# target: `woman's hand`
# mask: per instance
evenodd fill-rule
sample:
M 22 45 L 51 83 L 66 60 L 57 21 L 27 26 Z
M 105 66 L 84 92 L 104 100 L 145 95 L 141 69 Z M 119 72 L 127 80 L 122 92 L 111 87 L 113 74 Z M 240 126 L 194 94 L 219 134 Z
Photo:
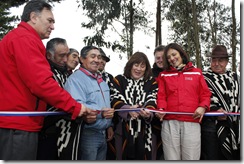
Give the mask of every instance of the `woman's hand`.
M 143 109 L 142 108 L 139 112 L 139 114 L 142 118 L 146 119 L 150 118 L 151 114 L 150 111 Z
M 193 115 L 194 120 L 195 119 L 198 119 L 199 117 L 199 122 L 201 122 L 203 117 L 206 110 L 206 108 L 202 107 L 198 107 L 195 111 Z
M 156 114 L 155 112 L 155 116 L 162 122 L 164 117 L 166 114 L 167 113 L 161 113 L 157 112 Z M 161 107 L 159 110 L 163 111 L 163 109 Z
M 129 112 L 129 116 L 130 115 L 132 119 L 136 119 L 139 115 L 139 113 L 134 111 L 130 111 L 132 112 Z M 137 108 L 140 106 L 138 105 L 134 105 L 129 107 L 131 108 L 129 109 Z

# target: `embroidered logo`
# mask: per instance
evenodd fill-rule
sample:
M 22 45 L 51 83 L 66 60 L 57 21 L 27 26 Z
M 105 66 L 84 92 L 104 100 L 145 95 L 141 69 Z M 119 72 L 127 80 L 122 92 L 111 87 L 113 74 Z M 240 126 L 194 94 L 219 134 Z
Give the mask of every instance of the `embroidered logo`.
M 185 80 L 191 80 L 192 82 L 193 78 L 191 77 L 185 77 Z

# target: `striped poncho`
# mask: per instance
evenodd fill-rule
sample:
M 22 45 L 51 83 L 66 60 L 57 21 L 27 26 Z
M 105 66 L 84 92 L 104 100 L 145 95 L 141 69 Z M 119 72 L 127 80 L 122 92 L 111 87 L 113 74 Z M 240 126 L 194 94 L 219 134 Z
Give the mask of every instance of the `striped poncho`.
M 206 72 L 202 72 L 210 89 L 212 93 L 210 109 L 211 111 L 215 111 L 221 108 L 222 108 L 228 112 L 240 112 L 239 100 L 240 92 L 240 86 L 238 77 L 236 73 L 231 71 L 227 71 L 223 74 L 219 74 L 215 73 L 209 68 Z M 226 121 L 220 121 L 216 120 L 217 135 L 219 139 L 221 147 L 221 150 L 224 156 L 228 159 L 232 159 L 234 151 L 238 149 L 238 147 L 240 140 L 240 136 L 239 138 L 240 133 L 239 128 L 236 128 L 236 126 L 239 126 L 239 116 L 228 116 Z
M 145 120 L 142 118 L 132 119 L 127 115 L 123 117 L 123 112 L 119 112 L 118 115 L 115 115 L 120 123 L 120 127 L 116 126 L 118 132 L 120 128 L 122 132 L 118 134 L 122 136 L 122 142 L 121 149 L 116 151 L 120 152 L 122 156 L 122 159 L 135 159 L 139 160 L 146 159 L 151 159 L 151 155 L 152 137 L 152 128 L 150 120 Z M 111 104 L 113 108 L 118 109 L 123 108 L 123 106 L 129 106 L 138 105 L 142 107 L 154 109 L 156 108 L 156 97 L 158 89 L 157 83 L 153 77 L 149 79 L 145 80 L 143 78 L 136 80 L 126 77 L 122 75 L 119 75 L 114 78 L 114 92 L 111 96 L 112 100 Z

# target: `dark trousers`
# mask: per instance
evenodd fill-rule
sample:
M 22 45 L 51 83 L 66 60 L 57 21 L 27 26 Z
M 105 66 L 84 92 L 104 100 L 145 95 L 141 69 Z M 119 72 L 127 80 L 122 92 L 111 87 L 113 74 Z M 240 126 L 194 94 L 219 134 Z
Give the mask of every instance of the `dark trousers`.
M 53 131 L 49 133 L 50 132 L 45 131 L 41 131 L 39 134 L 38 145 L 37 156 L 37 160 L 57 160 L 58 158 L 58 149 L 57 145 L 58 135 L 55 130 L 56 130 L 54 126 L 52 129 Z
M 217 135 L 217 129 L 215 123 L 215 121 L 210 118 L 209 119 L 205 119 L 202 123 L 201 128 L 201 160 L 227 160 L 227 159 L 224 155 L 221 150 L 220 140 Z M 240 160 L 240 149 L 232 151 L 232 159 L 235 160 Z M 236 124 L 231 125 L 233 126 L 234 131 L 238 131 L 238 127 Z M 234 126 L 236 125 L 236 127 Z
M 201 126 L 201 160 L 224 160 L 226 159 L 222 153 L 221 152 L 219 141 L 217 134 L 217 128 L 216 130 L 215 120 L 213 120 L 209 118 L 204 120 Z
M 20 130 L 8 129 L 0 128 L 0 159 L 3 160 L 34 160 L 36 159 L 37 147 L 38 137 L 38 133 L 36 132 L 28 132 Z
M 201 160 L 223 160 L 227 159 L 222 155 L 220 148 L 218 139 L 217 134 L 216 132 L 202 131 L 201 134 Z

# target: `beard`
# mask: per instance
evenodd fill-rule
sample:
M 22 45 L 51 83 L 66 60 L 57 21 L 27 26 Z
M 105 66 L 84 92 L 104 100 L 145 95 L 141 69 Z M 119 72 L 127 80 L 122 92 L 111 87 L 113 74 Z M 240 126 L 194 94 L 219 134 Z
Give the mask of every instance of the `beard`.
M 59 65 L 52 61 L 48 59 L 49 64 L 56 69 L 62 72 L 62 73 L 67 72 L 67 66 L 66 65 L 62 66 Z

